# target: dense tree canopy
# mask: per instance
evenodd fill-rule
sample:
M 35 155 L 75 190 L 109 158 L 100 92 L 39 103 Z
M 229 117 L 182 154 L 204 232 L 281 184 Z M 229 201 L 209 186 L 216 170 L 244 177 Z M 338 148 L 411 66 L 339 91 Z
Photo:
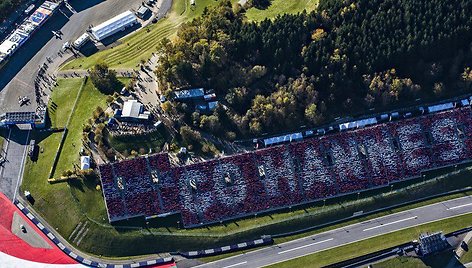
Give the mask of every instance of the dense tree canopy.
M 97 89 L 101 92 L 105 94 L 111 94 L 117 90 L 122 86 L 116 75 L 116 71 L 110 70 L 106 64 L 102 63 L 97 63 L 90 72 L 90 77 L 92 82 Z
M 11 11 L 22 3 L 26 1 L 23 0 L 0 0 L 0 22 L 2 22 L 7 16 L 11 14 Z
M 472 58 L 470 43 L 472 39 L 472 2 L 464 0 L 322 0 L 317 10 L 309 14 L 285 15 L 258 23 L 245 21 L 243 12 L 233 12 L 230 1 L 223 1 L 211 10 L 206 10 L 202 16 L 182 26 L 174 40 L 164 40 L 160 45 L 160 64 L 156 70 L 159 79 L 171 89 L 192 86 L 201 86 L 215 89 L 223 105 L 225 117 L 216 122 L 216 118 L 199 118 L 202 122 L 193 121 L 194 126 L 210 130 L 223 128 L 245 135 L 294 129 L 304 125 L 314 125 L 334 117 L 361 112 L 371 108 L 384 109 L 401 104 L 406 105 L 417 98 L 428 99 L 453 95 L 470 89 L 472 79 L 467 64 Z

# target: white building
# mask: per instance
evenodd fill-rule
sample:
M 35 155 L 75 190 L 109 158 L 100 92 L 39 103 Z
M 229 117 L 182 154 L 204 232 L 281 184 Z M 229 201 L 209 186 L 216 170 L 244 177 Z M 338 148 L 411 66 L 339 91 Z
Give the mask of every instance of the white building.
M 90 36 L 86 33 L 83 34 L 77 39 L 73 42 L 73 46 L 77 49 L 79 49 L 81 47 L 90 40 Z
M 144 110 L 143 104 L 140 103 L 136 100 L 129 100 L 124 103 L 121 116 L 121 119 L 129 119 L 134 120 L 132 119 L 139 120 L 148 120 L 150 115 L 150 113 Z
M 81 156 L 81 166 L 80 164 L 81 170 L 85 170 L 90 169 L 90 156 Z
M 118 32 L 123 31 L 127 28 L 137 23 L 138 23 L 137 17 L 129 10 L 125 12 L 118 15 L 107 21 L 106 21 L 99 25 L 91 29 L 91 36 L 98 41 L 100 41 Z

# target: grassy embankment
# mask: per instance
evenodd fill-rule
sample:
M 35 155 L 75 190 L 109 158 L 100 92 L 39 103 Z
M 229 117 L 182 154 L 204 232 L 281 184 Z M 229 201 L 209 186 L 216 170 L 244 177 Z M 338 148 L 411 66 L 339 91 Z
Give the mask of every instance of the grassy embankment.
M 288 261 L 272 265 L 267 267 L 279 268 L 292 267 L 320 267 L 345 260 L 373 252 L 411 241 L 418 238 L 419 234 L 427 232 L 432 232 L 440 230 L 446 233 L 470 226 L 472 221 L 472 214 L 468 214 L 452 218 L 425 224 L 380 236 L 364 240 L 354 243 L 327 250 Z M 444 267 L 445 261 L 443 257 L 440 262 L 436 262 L 439 266 L 435 267 Z M 413 260 L 409 263 L 414 267 L 419 264 L 417 260 Z M 396 267 L 394 266 L 378 266 L 381 267 Z M 401 267 L 406 267 L 403 262 Z M 423 263 L 422 268 L 427 265 Z
M 70 185 L 66 183 L 50 184 L 46 181 L 62 136 L 62 132 L 51 133 L 45 132 L 35 132 L 31 135 L 39 142 L 40 152 L 37 162 L 32 162 L 29 158 L 26 163 L 22 189 L 30 191 L 36 200 L 34 207 L 47 219 L 52 220 L 52 224 L 61 234 L 70 233 L 83 216 L 82 208 L 74 205 L 74 199 L 72 198 Z M 105 96 L 95 89 L 90 81 L 86 83 L 79 96 L 77 96 L 82 85 L 83 79 L 60 79 L 58 82 L 59 86 L 52 93 L 49 105 L 49 114 L 52 127 L 64 127 L 72 111 L 75 98 L 79 98 L 68 127 L 69 131 L 59 157 L 54 176 L 60 176 L 62 172 L 68 169 L 73 169 L 73 165 L 78 163 L 81 144 L 82 126 L 91 115 L 97 105 L 105 106 Z M 97 208 L 102 209 L 102 214 L 104 205 L 99 191 L 92 191 L 87 195 L 95 200 L 96 204 L 89 207 L 93 210 Z
M 111 49 L 104 50 L 90 56 L 73 60 L 64 65 L 61 69 L 88 69 L 100 61 L 107 63 L 110 67 L 117 68 L 134 68 L 144 59 L 149 59 L 156 48 L 160 40 L 175 34 L 178 28 L 182 23 L 187 22 L 202 14 L 205 7 L 215 5 L 219 1 L 211 0 L 198 0 L 196 7 L 191 7 L 188 0 L 174 0 L 170 11 L 168 15 L 157 23 L 149 25 L 142 29 L 121 40 L 121 44 Z M 316 9 L 318 0 L 307 0 L 295 1 L 288 3 L 284 0 L 273 0 L 271 6 L 264 10 L 260 10 L 253 8 L 247 11 L 247 19 L 253 21 L 260 21 L 266 18 L 273 18 L 280 14 L 288 13 L 293 14 L 303 11 L 305 8 L 309 11 Z M 232 0 L 232 2 L 237 2 L 237 0 Z
M 318 0 L 299 0 L 295 1 L 277 0 L 272 0 L 271 4 L 267 9 L 261 10 L 254 8 L 249 9 L 246 13 L 246 17 L 251 21 L 261 21 L 267 18 L 272 19 L 276 17 L 281 14 L 295 14 L 301 12 L 305 10 L 308 12 L 315 10 L 318 4 Z

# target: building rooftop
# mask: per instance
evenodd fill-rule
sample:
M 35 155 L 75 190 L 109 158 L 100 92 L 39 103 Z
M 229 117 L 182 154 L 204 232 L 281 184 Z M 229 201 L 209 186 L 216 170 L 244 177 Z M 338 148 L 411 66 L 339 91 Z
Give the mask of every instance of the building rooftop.
M 91 32 L 95 39 L 100 40 L 104 39 L 119 31 L 128 26 L 137 22 L 137 17 L 129 10 L 116 16 L 92 28 Z
M 147 112 L 144 112 L 143 104 L 140 103 L 136 100 L 127 100 L 124 104 L 122 109 L 121 118 L 127 118 L 142 119 L 146 120 L 149 119 L 149 115 L 151 115 Z
M 178 91 L 174 91 L 174 98 L 177 100 L 182 100 L 194 98 L 200 98 L 204 96 L 204 89 L 202 88 L 197 88 L 193 89 L 183 90 Z

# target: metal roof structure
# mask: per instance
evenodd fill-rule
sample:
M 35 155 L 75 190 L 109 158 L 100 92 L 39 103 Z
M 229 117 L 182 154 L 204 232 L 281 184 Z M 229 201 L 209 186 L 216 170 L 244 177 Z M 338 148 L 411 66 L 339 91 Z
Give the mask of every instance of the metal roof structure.
M 342 130 L 346 130 L 356 128 L 364 127 L 368 125 L 376 124 L 377 122 L 377 120 L 374 116 L 373 118 L 369 118 L 345 123 L 339 124 L 339 129 Z
M 128 10 L 128 11 L 122 13 L 114 17 L 109 20 L 104 22 L 99 25 L 92 28 L 91 33 L 92 37 L 99 41 L 100 41 L 120 31 L 122 31 L 126 28 L 136 23 L 137 23 L 137 18 L 132 12 Z
M 145 6 L 141 6 L 137 11 L 137 15 L 140 17 L 144 17 L 149 10 L 149 8 Z
M 129 100 L 124 103 L 122 112 L 121 117 L 121 118 L 142 119 L 146 120 L 149 119 L 149 114 L 144 112 L 143 111 L 143 104 L 140 103 L 136 100 Z
M 281 136 L 264 139 L 264 145 L 267 146 L 268 146 L 281 143 L 294 141 L 303 139 L 303 136 L 301 132 L 297 132 L 299 133 L 294 133 Z
M 442 111 L 446 110 L 454 108 L 454 107 L 453 103 L 444 103 L 446 104 L 441 104 L 430 106 L 427 108 L 429 113 Z
M 174 91 L 174 99 L 177 100 L 183 100 L 195 98 L 203 98 L 204 94 L 204 89 L 202 88 L 197 88 L 193 89 L 183 90 L 178 91 Z

